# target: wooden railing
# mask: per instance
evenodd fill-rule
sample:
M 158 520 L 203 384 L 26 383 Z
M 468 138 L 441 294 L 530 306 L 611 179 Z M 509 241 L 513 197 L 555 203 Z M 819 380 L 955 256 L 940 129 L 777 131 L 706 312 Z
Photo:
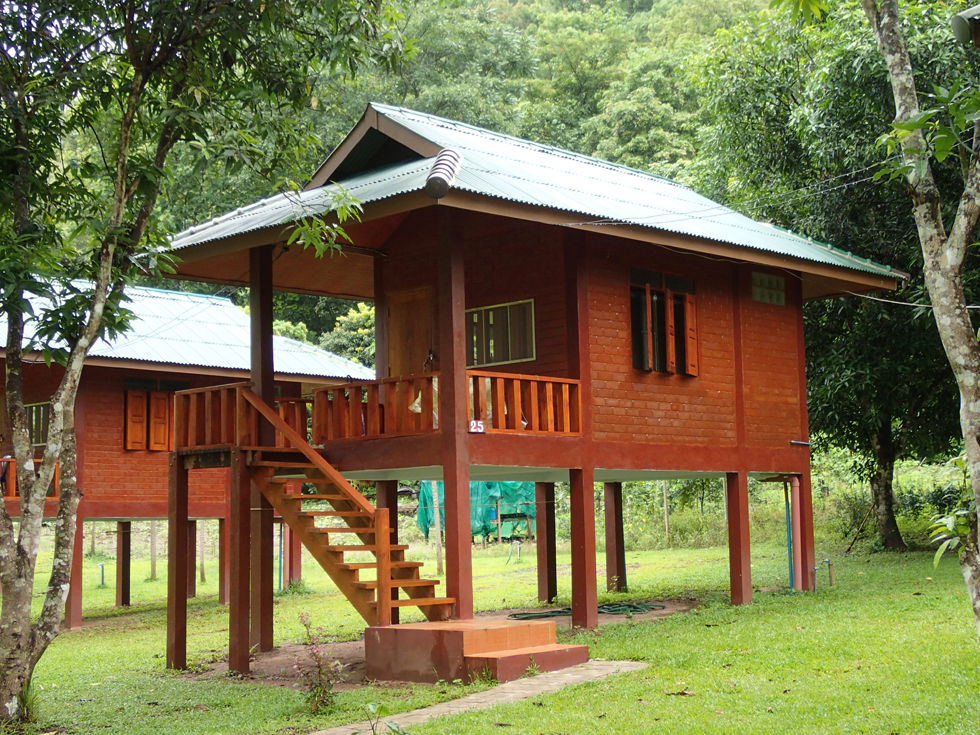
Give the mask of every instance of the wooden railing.
M 243 382 L 233 384 L 181 391 L 175 393 L 174 428 L 174 450 L 220 448 L 253 444 L 252 438 L 257 437 L 258 427 L 257 415 L 242 398 L 240 388 L 250 387 L 250 383 Z
M 467 374 L 469 389 L 468 417 L 470 433 L 500 433 L 562 435 L 573 436 L 582 434 L 580 382 L 567 379 L 470 370 Z
M 308 444 L 316 446 L 326 442 L 432 433 L 439 430 L 438 372 L 421 375 L 335 385 L 316 390 L 312 399 L 286 397 L 276 399 L 274 407 L 281 421 Z M 582 435 L 580 382 L 568 379 L 471 370 L 466 372 L 469 391 L 467 413 L 470 433 L 503 433 L 569 436 Z M 258 445 L 258 412 L 241 394 L 251 383 L 238 383 L 178 392 L 175 397 L 175 450 L 210 449 Z M 277 427 L 276 446 L 293 446 L 292 441 Z
M 312 444 L 317 445 L 330 441 L 410 435 L 436 432 L 439 428 L 438 411 L 438 372 L 419 375 L 386 379 L 375 381 L 361 381 L 321 388 L 314 392 Z
M 0 487 L 3 499 L 11 499 L 20 497 L 17 483 L 16 459 L 12 457 L 0 458 Z M 56 463 L 52 483 L 47 495 L 48 498 L 57 498 L 60 490 L 60 463 Z M 35 468 L 39 469 L 42 461 L 41 459 L 34 459 Z

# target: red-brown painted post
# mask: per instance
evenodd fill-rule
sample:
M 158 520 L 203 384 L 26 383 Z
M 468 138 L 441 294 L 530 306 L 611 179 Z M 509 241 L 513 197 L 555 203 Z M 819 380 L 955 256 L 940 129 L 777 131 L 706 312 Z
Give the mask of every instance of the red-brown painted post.
M 377 508 L 375 514 L 376 555 L 377 567 L 376 599 L 378 616 L 377 625 L 382 627 L 392 625 L 392 618 L 391 551 L 391 530 L 389 524 L 389 512 L 387 508 Z
M 170 453 L 170 468 L 168 514 L 168 598 L 166 667 L 172 669 L 186 669 L 187 627 L 187 602 L 188 548 L 187 544 L 188 528 L 188 472 L 181 457 L 175 453 Z
M 598 626 L 598 612 L 596 572 L 595 509 L 594 470 L 590 467 L 570 470 L 571 573 L 572 581 L 572 627 L 590 629 Z
M 283 587 L 287 588 L 291 583 L 302 581 L 302 543 L 300 539 L 287 524 L 282 523 L 283 545 L 282 551 L 283 557 L 282 565 L 283 569 Z
M 192 598 L 196 597 L 196 588 L 197 584 L 196 575 L 197 566 L 196 562 L 197 558 L 197 547 L 198 543 L 197 536 L 197 520 L 189 520 L 187 523 L 187 556 L 188 560 L 187 569 L 187 597 Z
M 748 476 L 746 472 L 726 473 L 726 492 L 728 516 L 729 553 L 730 571 L 730 596 L 732 605 L 749 604 L 752 599 L 751 564 L 748 500 Z
M 130 607 L 131 542 L 131 521 L 117 521 L 116 528 L 116 598 L 115 603 L 117 607 Z
M 794 577 L 794 590 L 804 590 L 804 579 L 802 571 L 803 565 L 800 501 L 800 483 L 799 476 L 793 476 L 790 480 L 790 500 L 792 544 L 792 558 Z
M 810 473 L 806 471 L 799 476 L 798 485 L 799 483 L 800 550 L 802 569 L 802 590 L 813 590 L 815 585 L 815 544 L 813 528 L 813 517 L 811 483 Z
M 379 509 L 386 509 L 388 513 L 388 523 L 390 530 L 390 544 L 398 544 L 398 503 L 397 499 L 398 481 L 390 480 L 383 480 L 376 483 L 376 504 Z M 391 607 L 390 612 L 390 624 L 399 624 L 399 607 Z M 391 599 L 398 599 L 398 588 L 391 588 Z
M 269 245 L 249 249 L 251 379 L 254 391 L 268 406 L 274 406 L 275 398 L 273 350 L 272 346 L 273 246 Z M 257 487 L 253 485 L 251 492 L 252 501 L 251 540 L 251 644 L 261 651 L 271 650 L 273 646 L 273 532 L 274 516 L 272 506 Z M 258 429 L 258 446 L 275 446 L 275 434 L 272 425 L 260 417 Z
M 535 482 L 536 516 L 537 576 L 539 601 L 550 602 L 557 598 L 557 578 L 555 516 L 555 484 L 551 482 Z
M 82 627 L 83 564 L 84 552 L 84 522 L 85 518 L 81 510 L 81 503 L 76 518 L 76 529 L 73 547 L 72 564 L 70 579 L 69 592 L 65 604 L 63 627 L 67 630 L 76 630 Z
M 227 518 L 218 518 L 218 525 L 218 596 L 218 602 L 222 605 L 229 605 L 230 595 L 230 564 L 228 522 Z
M 444 490 L 446 570 L 446 595 L 455 599 L 455 618 L 470 620 L 473 616 L 472 554 L 467 407 L 467 383 L 466 379 L 464 261 L 461 245 L 453 243 L 452 211 L 441 211 L 438 253 L 440 374 L 439 389 L 441 435 L 443 440 L 442 455 Z
M 274 536 L 274 516 L 272 507 L 255 482 L 250 482 L 251 510 L 250 530 L 251 534 L 250 590 L 251 594 L 250 607 L 250 645 L 261 652 L 272 650 L 274 646 L 273 635 Z
M 605 547 L 607 591 L 627 592 L 627 573 L 626 569 L 623 518 L 622 483 L 612 482 L 604 484 Z
M 248 675 L 250 655 L 250 538 L 250 499 L 250 471 L 246 464 L 244 451 L 236 448 L 230 451 L 231 474 L 228 551 L 230 559 L 229 590 L 229 671 Z

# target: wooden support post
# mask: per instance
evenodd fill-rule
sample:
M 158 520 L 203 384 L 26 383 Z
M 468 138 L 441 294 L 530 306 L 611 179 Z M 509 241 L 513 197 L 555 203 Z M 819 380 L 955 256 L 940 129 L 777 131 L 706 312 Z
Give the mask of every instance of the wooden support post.
M 376 482 L 377 508 L 388 510 L 388 523 L 390 530 L 390 544 L 398 544 L 398 501 L 397 497 L 398 481 L 390 480 Z M 390 607 L 390 624 L 399 624 L 399 607 Z M 398 599 L 398 588 L 392 586 L 390 594 L 392 600 Z
M 253 391 L 271 407 L 275 402 L 273 348 L 272 350 L 273 246 L 269 245 L 249 249 L 250 321 L 250 357 L 251 365 L 250 378 L 253 384 Z M 258 446 L 275 446 L 274 431 L 269 421 L 259 418 L 259 427 Z
M 627 584 L 623 522 L 622 482 L 604 483 L 605 546 L 607 587 L 607 591 L 627 592 Z
M 732 605 L 749 604 L 752 599 L 751 564 L 748 500 L 748 474 L 744 472 L 726 473 L 726 490 L 728 525 L 730 572 L 730 595 Z
M 192 598 L 196 597 L 196 570 L 197 548 L 197 520 L 189 520 L 187 523 L 187 556 L 188 560 L 187 571 L 187 597 Z
M 283 543 L 282 553 L 283 557 L 282 565 L 283 571 L 282 588 L 288 588 L 291 583 L 302 581 L 302 543 L 300 539 L 287 524 L 282 523 Z
M 810 473 L 807 471 L 792 479 L 793 484 L 794 500 L 798 491 L 798 503 L 794 503 L 794 527 L 798 516 L 799 530 L 798 543 L 802 569 L 800 577 L 803 590 L 813 590 L 815 585 L 815 543 L 814 539 L 811 482 Z
M 389 510 L 385 508 L 377 508 L 375 514 L 377 576 L 376 597 L 378 616 L 377 626 L 390 626 L 392 622 L 392 609 L 391 602 L 392 598 L 391 559 L 391 546 L 389 520 Z
M 800 481 L 798 475 L 790 478 L 790 504 L 792 551 L 792 560 L 794 580 L 793 588 L 797 590 L 804 590 L 802 570 L 803 562 L 801 539 L 800 496 Z
M 187 542 L 188 528 L 188 472 L 180 456 L 171 452 L 168 511 L 168 598 L 166 667 L 172 669 L 185 669 L 187 658 L 187 610 L 188 548 Z
M 218 600 L 220 605 L 225 605 L 229 604 L 230 596 L 230 564 L 228 522 L 227 518 L 218 518 Z
M 440 407 L 440 429 L 443 440 L 442 455 L 444 490 L 447 571 L 446 576 L 447 595 L 455 599 L 455 618 L 460 619 L 473 619 L 472 551 L 469 470 L 469 441 L 467 415 L 468 393 L 466 378 L 464 264 L 462 247 L 453 241 L 452 210 L 440 211 L 438 254 L 440 375 L 439 393 Z
M 251 520 L 250 524 L 251 544 L 251 556 L 250 571 L 251 575 L 250 628 L 250 645 L 261 652 L 273 650 L 273 642 L 274 548 L 274 513 L 271 505 L 255 482 L 250 482 L 251 506 Z
M 116 607 L 130 607 L 131 561 L 131 521 L 118 521 L 116 527 Z
M 591 467 L 570 470 L 571 573 L 572 577 L 572 627 L 590 629 L 598 626 L 596 568 L 594 471 Z
M 238 448 L 230 450 L 231 474 L 228 551 L 230 559 L 229 590 L 229 671 L 248 675 L 250 654 L 249 634 L 250 576 L 250 470 L 246 464 L 244 452 Z
M 551 482 L 540 482 L 535 484 L 536 520 L 538 601 L 551 602 L 557 598 L 557 578 L 555 516 L 555 484 Z
M 63 627 L 67 630 L 76 630 L 82 627 L 83 566 L 84 550 L 84 515 L 79 511 L 76 517 L 76 530 L 73 548 L 72 565 L 68 595 L 65 604 Z

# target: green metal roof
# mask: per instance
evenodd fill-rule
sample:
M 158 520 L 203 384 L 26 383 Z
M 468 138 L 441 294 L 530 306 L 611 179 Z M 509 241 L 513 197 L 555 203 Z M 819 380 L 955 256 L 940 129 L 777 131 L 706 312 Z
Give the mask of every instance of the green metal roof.
M 378 115 L 441 148 L 452 148 L 463 154 L 452 188 L 496 199 L 571 213 L 582 218 L 572 224 L 608 227 L 610 236 L 622 225 L 658 230 L 892 278 L 902 275 L 883 266 L 791 232 L 752 219 L 704 197 L 686 187 L 648 173 L 408 109 L 372 104 Z M 176 249 L 277 225 L 286 225 L 302 216 L 324 212 L 330 205 L 330 186 L 273 197 L 181 233 L 172 242 Z M 421 158 L 347 176 L 339 184 L 364 204 L 422 190 L 433 159 Z M 370 166 L 370 156 L 358 145 L 351 154 Z

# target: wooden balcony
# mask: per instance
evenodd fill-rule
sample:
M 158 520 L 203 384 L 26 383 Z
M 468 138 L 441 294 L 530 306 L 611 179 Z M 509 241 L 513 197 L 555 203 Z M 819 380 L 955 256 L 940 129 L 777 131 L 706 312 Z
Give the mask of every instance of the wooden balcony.
M 19 498 L 20 494 L 17 484 L 16 461 L 13 457 L 0 458 L 0 490 L 2 490 L 2 497 L 6 500 Z M 56 463 L 52 485 L 48 490 L 47 497 L 53 499 L 58 497 L 60 489 L 60 463 Z M 34 459 L 35 467 L 39 469 L 42 461 L 41 459 Z
M 316 389 L 312 399 L 277 397 L 274 408 L 285 424 L 314 448 L 328 443 L 431 434 L 440 431 L 438 387 L 439 373 L 349 383 Z M 569 379 L 467 370 L 468 397 L 467 412 L 470 433 L 552 436 L 581 436 L 581 395 L 579 382 Z M 248 382 L 177 392 L 175 399 L 175 450 L 223 449 L 257 444 L 259 411 L 243 396 L 242 389 L 251 387 Z M 276 431 L 276 447 L 288 447 L 294 444 L 280 431 Z

